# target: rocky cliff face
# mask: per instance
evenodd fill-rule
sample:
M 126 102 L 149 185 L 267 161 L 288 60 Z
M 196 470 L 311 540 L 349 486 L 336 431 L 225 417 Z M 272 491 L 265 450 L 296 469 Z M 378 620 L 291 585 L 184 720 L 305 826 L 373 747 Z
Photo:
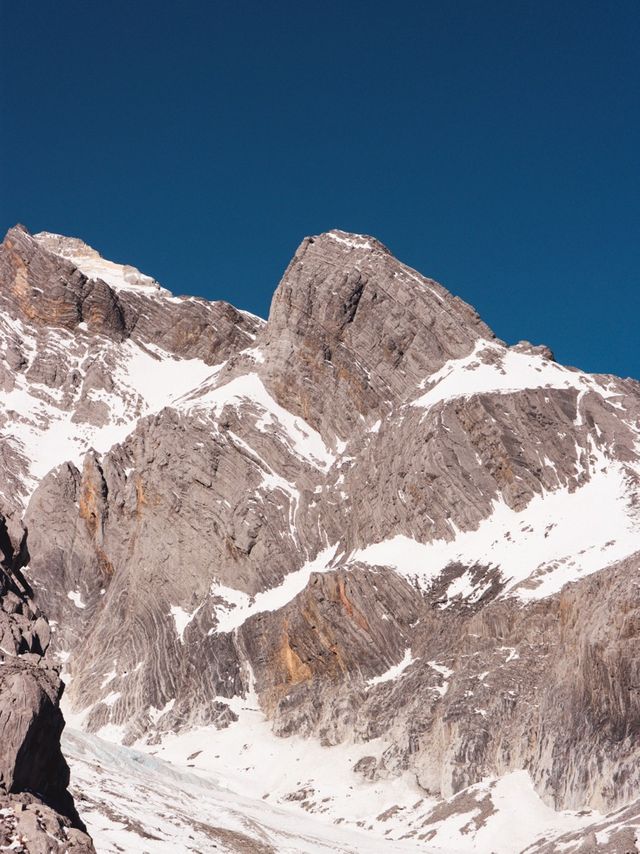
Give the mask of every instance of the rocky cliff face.
M 29 654 L 43 655 L 41 632 L 52 637 L 45 661 L 64 663 L 69 707 L 87 730 L 219 773 L 241 773 L 225 744 L 257 742 L 246 704 L 266 718 L 273 756 L 301 737 L 327 746 L 347 769 L 351 786 L 382 797 L 355 818 L 350 793 L 326 792 L 315 770 L 303 780 L 296 768 L 271 798 L 398 838 L 446 849 L 445 831 L 457 813 L 476 816 L 456 837 L 481 849 L 504 797 L 481 782 L 525 772 L 549 808 L 607 813 L 638 798 L 637 648 L 640 623 L 636 578 L 640 560 L 640 385 L 634 381 L 588 374 L 558 365 L 547 348 L 503 344 L 465 303 L 401 263 L 374 239 L 335 231 L 303 241 L 275 294 L 267 323 L 221 303 L 175 297 L 137 270 L 108 262 L 80 241 L 16 228 L 0 248 L 2 431 L 0 510 L 33 598 L 25 627 Z M 565 829 L 580 844 L 579 820 Z
M 10 539 L 4 517 L 0 517 L 0 684 L 0 845 L 8 850 L 48 853 L 54 851 L 94 852 L 93 846 L 75 809 L 72 797 L 67 790 L 69 783 L 69 768 L 61 752 L 60 737 L 64 724 L 59 704 L 63 689 L 58 668 L 46 655 L 51 635 L 49 623 L 32 599 L 32 592 L 20 569 L 28 559 L 23 536 L 17 547 Z

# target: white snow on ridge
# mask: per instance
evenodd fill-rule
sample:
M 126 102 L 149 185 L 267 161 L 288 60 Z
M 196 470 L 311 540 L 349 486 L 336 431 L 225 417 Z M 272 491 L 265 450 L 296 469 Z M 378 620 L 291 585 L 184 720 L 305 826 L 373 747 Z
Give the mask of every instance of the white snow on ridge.
M 373 247 L 372 243 L 363 236 L 355 235 L 350 235 L 346 232 L 342 232 L 335 230 L 326 233 L 326 236 L 336 242 L 349 248 L 364 249 L 372 249 Z
M 215 607 L 215 615 L 217 619 L 217 632 L 230 632 L 240 627 L 250 617 L 260 612 L 280 610 L 305 588 L 312 574 L 328 570 L 336 553 L 337 545 L 333 545 L 319 552 L 314 559 L 309 561 L 296 571 L 289 573 L 278 586 L 258 594 L 253 598 L 241 591 L 216 583 L 211 586 L 211 596 L 224 600 L 224 604 L 220 604 Z
M 458 531 L 453 540 L 438 540 L 424 544 L 401 534 L 351 553 L 349 561 L 393 568 L 402 575 L 418 581 L 425 590 L 450 563 L 457 562 L 469 566 L 479 564 L 499 567 L 507 585 L 502 595 L 515 592 L 523 601 L 543 598 L 560 590 L 565 584 L 597 571 L 640 550 L 640 517 L 629 512 L 631 496 L 624 471 L 618 464 L 601 459 L 587 484 L 572 492 L 562 489 L 534 497 L 522 512 L 516 512 L 502 502 L 494 501 L 492 515 L 481 521 L 476 531 Z M 478 593 L 471 585 L 463 586 L 454 582 L 449 591 L 450 599 L 457 595 L 470 596 Z
M 411 402 L 412 406 L 428 409 L 440 401 L 477 394 L 501 392 L 505 393 L 538 388 L 574 388 L 581 392 L 592 390 L 604 397 L 611 396 L 591 375 L 566 368 L 541 356 L 515 351 L 494 342 L 480 340 L 470 355 L 461 359 L 448 361 L 440 370 L 426 379 L 423 384 L 431 386 L 424 394 Z M 482 353 L 499 356 L 498 364 L 482 362 L 480 358 Z
M 123 265 L 105 259 L 95 250 L 77 238 L 71 238 L 47 232 L 41 232 L 32 236 L 35 240 L 51 252 L 70 261 L 90 280 L 101 280 L 115 290 L 143 291 L 148 295 L 154 294 L 166 296 L 170 296 L 170 292 L 160 286 L 158 282 L 151 277 L 142 273 L 136 268 L 130 265 Z
M 269 393 L 257 374 L 251 373 L 239 376 L 216 388 L 193 392 L 179 401 L 176 406 L 187 411 L 201 411 L 212 417 L 217 417 L 226 405 L 241 405 L 245 403 L 256 405 L 263 413 L 257 421 L 257 427 L 261 430 L 281 436 L 296 455 L 322 470 L 328 470 L 335 461 L 335 457 L 325 443 L 321 435 L 301 418 L 292 414 L 277 403 Z

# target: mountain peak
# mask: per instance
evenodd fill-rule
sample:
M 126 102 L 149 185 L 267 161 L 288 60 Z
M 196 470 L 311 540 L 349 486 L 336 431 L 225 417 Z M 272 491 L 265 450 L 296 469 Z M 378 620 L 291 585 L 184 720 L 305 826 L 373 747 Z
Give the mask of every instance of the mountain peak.
M 143 291 L 147 293 L 162 293 L 166 296 L 170 293 L 151 277 L 144 274 L 134 266 L 120 264 L 103 258 L 99 252 L 80 239 L 44 231 L 33 235 L 33 239 L 43 248 L 52 253 L 71 262 L 90 280 L 102 280 L 116 291 L 128 290 Z
M 392 254 L 388 248 L 375 238 L 368 235 L 347 232 L 339 229 L 333 229 L 316 237 L 312 237 L 308 238 L 310 242 L 329 240 L 338 245 L 344 250 L 361 250 L 382 252 L 388 255 Z
M 267 325 L 262 338 L 272 355 L 278 354 L 271 383 L 281 399 L 295 412 L 315 413 L 341 435 L 347 435 L 359 417 L 385 410 L 392 400 L 401 399 L 426 376 L 440 369 L 448 360 L 469 356 L 479 339 L 493 340 L 495 336 L 472 308 L 436 282 L 426 278 L 394 257 L 388 248 L 372 237 L 335 230 L 302 240 L 274 295 Z M 340 405 L 328 412 L 321 398 L 329 387 Z M 309 415 L 315 427 L 320 428 L 320 421 Z

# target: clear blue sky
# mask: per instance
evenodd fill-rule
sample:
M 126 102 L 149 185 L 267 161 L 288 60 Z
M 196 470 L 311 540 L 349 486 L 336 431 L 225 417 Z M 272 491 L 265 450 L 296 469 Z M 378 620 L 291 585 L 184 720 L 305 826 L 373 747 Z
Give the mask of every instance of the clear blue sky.
M 524 338 L 549 344 L 561 361 L 585 368 L 640 377 L 640 2 L 420 0 L 348 0 L 249 2 L 245 0 L 127 0 L 0 0 L 0 176 L 0 225 L 4 230 L 19 220 L 33 231 L 45 229 L 82 237 L 111 259 L 133 263 L 175 291 L 221 298 L 265 316 L 275 286 L 302 236 L 336 227 L 376 235 L 400 258 L 471 302 L 500 336 L 511 342 Z

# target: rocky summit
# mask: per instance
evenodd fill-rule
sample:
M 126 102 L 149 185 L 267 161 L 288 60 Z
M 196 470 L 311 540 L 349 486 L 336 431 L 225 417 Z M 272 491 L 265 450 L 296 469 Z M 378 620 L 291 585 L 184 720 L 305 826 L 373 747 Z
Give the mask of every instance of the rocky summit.
M 133 267 L 106 260 L 81 240 L 14 227 L 0 248 L 0 850 L 97 852 L 452 852 L 552 854 L 571 852 L 640 852 L 640 382 L 561 366 L 545 346 L 507 345 L 460 299 L 402 263 L 375 239 L 336 230 L 303 240 L 275 292 L 267 321 L 223 303 L 175 295 Z

